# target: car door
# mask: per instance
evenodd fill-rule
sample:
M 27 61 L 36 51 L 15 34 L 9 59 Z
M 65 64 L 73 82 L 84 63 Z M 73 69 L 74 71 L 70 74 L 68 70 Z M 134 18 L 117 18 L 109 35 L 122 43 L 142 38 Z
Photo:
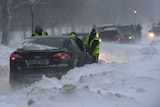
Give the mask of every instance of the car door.
M 75 39 L 71 38 L 69 44 L 70 50 L 71 48 L 72 58 L 72 64 L 76 63 L 74 62 L 77 61 L 78 65 L 78 66 L 82 66 L 83 64 L 82 65 L 83 61 L 83 58 L 84 60 L 82 52 L 83 53 L 83 51 L 81 51 L 81 50 L 77 43 Z

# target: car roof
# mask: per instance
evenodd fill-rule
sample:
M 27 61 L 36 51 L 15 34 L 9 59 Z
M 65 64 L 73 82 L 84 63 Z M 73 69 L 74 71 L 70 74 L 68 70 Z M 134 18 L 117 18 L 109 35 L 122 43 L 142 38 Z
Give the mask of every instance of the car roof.
M 101 31 L 101 32 L 106 31 L 115 31 L 119 29 L 116 27 L 109 27 L 111 28 L 106 28 Z
M 106 24 L 104 25 L 99 25 L 98 28 L 103 27 L 113 27 L 117 25 L 113 24 Z
M 119 24 L 116 26 L 134 26 L 131 24 Z
M 77 35 L 88 34 L 88 32 L 76 32 Z M 68 36 L 71 34 L 69 33 L 64 33 L 61 35 Z
M 59 38 L 68 39 L 73 37 L 67 36 L 62 36 L 64 35 L 58 36 L 52 36 L 49 35 L 45 36 L 39 36 L 29 37 L 25 39 L 29 39 L 36 38 L 34 39 L 41 38 Z
M 76 33 L 77 35 L 80 34 L 88 34 L 88 32 L 80 32 Z
M 33 41 L 31 40 L 35 41 L 42 41 L 40 42 L 44 41 L 45 41 L 44 44 L 47 44 L 45 43 L 49 44 L 55 40 L 57 42 L 58 39 L 62 39 L 64 43 L 65 44 L 62 46 L 66 46 L 66 42 L 67 44 L 69 40 L 73 38 L 69 36 L 52 36 L 46 35 L 48 36 L 41 36 L 29 37 L 23 40 L 21 44 L 23 44 L 29 42 L 31 41 L 29 40 Z M 47 41 L 49 42 L 46 42 Z M 39 43 L 39 42 L 38 42 L 38 43 Z

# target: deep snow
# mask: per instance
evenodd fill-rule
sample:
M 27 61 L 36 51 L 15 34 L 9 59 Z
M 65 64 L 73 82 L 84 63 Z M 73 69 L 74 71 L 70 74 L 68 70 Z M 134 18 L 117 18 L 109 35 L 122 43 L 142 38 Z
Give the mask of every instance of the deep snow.
M 10 46 L 6 47 L 7 46 L 0 45 L 0 53 L 1 57 L 0 62 L 0 107 L 56 107 L 119 107 L 159 107 L 160 105 L 159 101 L 160 95 L 160 58 L 160 40 L 156 40 L 152 41 L 142 40 L 142 42 L 135 44 L 127 44 L 105 43 L 101 43 L 101 51 L 100 60 L 98 64 L 86 65 L 83 67 L 73 69 L 68 72 L 60 81 L 55 78 L 48 78 L 44 77 L 41 81 L 35 83 L 28 87 L 14 91 L 11 90 L 8 83 L 9 71 L 9 56 L 11 52 L 15 50 L 19 43 L 19 40 L 13 41 Z

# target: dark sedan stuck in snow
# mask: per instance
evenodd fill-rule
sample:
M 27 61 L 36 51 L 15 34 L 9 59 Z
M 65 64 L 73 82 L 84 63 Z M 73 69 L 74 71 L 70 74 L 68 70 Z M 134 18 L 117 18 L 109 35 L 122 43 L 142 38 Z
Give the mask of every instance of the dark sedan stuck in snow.
M 47 77 L 54 77 L 61 78 L 63 74 L 64 75 L 71 69 L 75 67 L 80 67 L 85 65 L 86 64 L 90 64 L 91 60 L 89 55 L 84 51 L 80 50 L 76 42 L 72 37 L 68 36 L 56 36 L 58 37 L 52 36 L 46 36 L 44 37 L 31 37 L 24 40 L 19 48 L 13 52 L 10 56 L 10 82 L 11 86 L 13 86 L 20 83 L 31 83 L 34 81 L 39 80 L 41 79 L 43 75 Z

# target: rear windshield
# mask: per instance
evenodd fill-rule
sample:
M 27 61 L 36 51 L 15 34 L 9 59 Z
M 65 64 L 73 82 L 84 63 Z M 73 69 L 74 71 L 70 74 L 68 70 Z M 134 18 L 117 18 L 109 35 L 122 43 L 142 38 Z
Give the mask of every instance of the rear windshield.
M 64 39 L 60 38 L 39 38 L 37 39 L 28 39 L 23 42 L 23 44 L 33 44 L 44 45 L 58 48 L 62 48 L 64 44 Z
M 114 30 L 115 31 L 104 31 L 99 33 L 101 34 L 99 34 L 101 38 L 108 36 L 117 36 L 118 35 L 118 31 Z
M 132 33 L 133 32 L 133 28 L 130 26 L 122 26 L 118 28 L 120 29 L 122 33 Z

